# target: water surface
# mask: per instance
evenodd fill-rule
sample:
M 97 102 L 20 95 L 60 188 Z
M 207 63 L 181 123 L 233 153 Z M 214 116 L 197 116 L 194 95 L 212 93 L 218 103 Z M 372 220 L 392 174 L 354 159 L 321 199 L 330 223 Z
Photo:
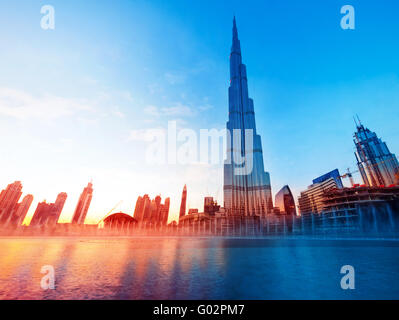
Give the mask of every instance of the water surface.
M 0 299 L 7 299 L 399 299 L 399 241 L 366 240 L 240 239 L 206 238 L 143 238 L 0 238 Z M 55 270 L 56 290 L 41 290 L 40 281 L 43 276 L 40 272 L 43 265 L 53 265 Z M 340 270 L 343 265 L 352 265 L 355 269 L 355 290 L 342 290 L 340 286 L 341 275 Z

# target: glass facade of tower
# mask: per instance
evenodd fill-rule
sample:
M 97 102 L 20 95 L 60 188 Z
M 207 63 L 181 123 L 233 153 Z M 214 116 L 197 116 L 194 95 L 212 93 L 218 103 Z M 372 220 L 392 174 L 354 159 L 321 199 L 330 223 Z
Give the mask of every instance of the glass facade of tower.
M 279 208 L 281 213 L 288 215 L 292 215 L 296 216 L 296 214 L 295 201 L 291 191 L 288 185 L 286 185 L 276 194 L 275 201 L 275 207 Z
M 397 184 L 399 184 L 399 164 L 395 155 L 390 152 L 385 142 L 382 142 L 375 133 L 366 128 L 360 123 L 357 127 L 357 131 L 354 135 L 354 141 L 356 148 L 355 154 L 359 170 L 365 185 L 370 186 L 387 186 Z
M 325 181 L 330 178 L 333 178 L 335 181 L 337 185 L 337 188 L 343 188 L 343 184 L 341 178 L 341 176 L 338 169 L 336 169 L 323 175 L 313 180 L 313 184 L 321 183 Z
M 264 171 L 263 155 L 262 151 L 261 138 L 256 132 L 254 105 L 253 100 L 248 97 L 248 89 L 246 67 L 242 62 L 241 49 L 235 19 L 233 25 L 233 41 L 230 58 L 229 115 L 229 119 L 227 123 L 227 154 L 226 161 L 224 165 L 224 205 L 227 211 L 231 215 L 258 216 L 264 216 L 271 211 L 273 206 L 272 199 L 269 173 Z M 250 139 L 246 138 L 250 135 Z

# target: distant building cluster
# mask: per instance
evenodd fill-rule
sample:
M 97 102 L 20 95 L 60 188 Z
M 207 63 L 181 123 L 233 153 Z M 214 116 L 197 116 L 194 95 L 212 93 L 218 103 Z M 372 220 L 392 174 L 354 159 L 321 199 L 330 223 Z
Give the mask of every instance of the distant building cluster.
M 0 227 L 13 228 L 18 227 L 22 225 L 33 201 L 33 195 L 29 194 L 24 197 L 20 203 L 19 200 L 22 195 L 22 184 L 19 180 L 9 185 L 0 194 Z M 53 227 L 57 225 L 65 203 L 67 199 L 67 193 L 63 192 L 57 195 L 55 203 L 49 203 L 45 201 L 39 202 L 34 213 L 29 225 L 31 227 Z M 80 197 L 72 219 L 72 224 L 79 225 L 83 225 L 91 202 L 93 190 L 92 183 L 89 183 L 87 187 L 85 187 Z
M 133 217 L 137 222 L 140 227 L 147 228 L 159 228 L 167 225 L 169 214 L 170 202 L 170 198 L 166 198 L 164 204 L 161 203 L 161 196 L 156 196 L 152 201 L 147 194 L 142 197 L 140 195 L 137 200 L 135 208 Z

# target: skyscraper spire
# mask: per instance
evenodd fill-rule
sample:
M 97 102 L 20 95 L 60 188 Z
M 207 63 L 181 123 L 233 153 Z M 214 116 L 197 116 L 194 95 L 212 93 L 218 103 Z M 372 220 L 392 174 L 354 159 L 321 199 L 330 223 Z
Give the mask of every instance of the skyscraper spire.
M 235 15 L 233 18 L 233 39 L 238 39 L 238 33 L 237 28 Z
M 241 55 L 241 53 L 240 42 L 238 38 L 238 34 L 236 22 L 235 16 L 234 15 L 233 22 L 233 38 L 232 43 L 231 54 L 235 53 Z

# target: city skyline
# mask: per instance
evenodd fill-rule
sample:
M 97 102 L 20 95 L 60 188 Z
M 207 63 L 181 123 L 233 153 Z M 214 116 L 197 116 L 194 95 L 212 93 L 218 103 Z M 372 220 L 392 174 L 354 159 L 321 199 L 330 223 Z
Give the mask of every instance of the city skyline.
M 387 144 L 380 139 L 376 133 L 363 126 L 358 117 L 355 121 L 357 131 L 353 135 L 356 148 L 355 156 L 358 163 L 358 170 L 350 172 L 349 168 L 342 176 L 337 168 L 312 180 L 312 184 L 302 191 L 296 201 L 289 186 L 285 185 L 282 189 L 275 194 L 275 203 L 270 198 L 270 208 L 265 212 L 260 212 L 255 209 L 248 211 L 244 208 L 238 210 L 231 207 L 231 203 L 221 208 L 211 196 L 204 196 L 204 213 L 212 216 L 216 213 L 231 216 L 257 216 L 268 219 L 273 219 L 278 215 L 297 216 L 296 209 L 301 214 L 319 214 L 324 212 L 326 196 L 328 197 L 337 190 L 349 190 L 354 193 L 357 188 L 363 191 L 369 187 L 379 189 L 378 193 L 388 192 L 399 185 L 399 167 L 397 157 L 390 152 Z M 143 197 L 139 196 L 132 215 L 120 212 L 114 214 L 120 202 L 100 220 L 93 224 L 99 224 L 112 217 L 108 222 L 117 220 L 116 216 L 128 218 L 130 222 L 137 223 L 140 229 L 152 229 L 156 230 L 168 226 L 169 220 L 170 197 L 165 199 L 165 203 L 161 204 L 161 196 L 157 195 L 153 200 L 146 193 Z M 24 219 L 33 201 L 34 195 L 26 194 L 20 202 L 23 186 L 19 180 L 7 186 L 0 194 L 0 225 L 11 228 L 27 224 Z M 54 227 L 59 221 L 68 193 L 62 192 L 57 195 L 56 203 L 39 202 L 29 223 L 30 227 Z M 71 224 L 84 225 L 93 195 L 93 185 L 90 181 L 79 197 Z M 178 222 L 186 219 L 187 185 L 184 186 L 181 198 Z M 357 172 L 361 172 L 363 180 L 356 184 L 352 175 Z M 198 208 L 188 208 L 188 215 L 193 217 L 200 213 Z M 345 188 L 342 178 L 348 178 L 351 188 Z M 233 40 L 239 40 L 236 38 L 237 32 L 234 19 Z M 256 200 L 250 199 L 251 193 L 243 197 L 250 203 Z M 228 153 L 235 148 L 227 147 Z M 256 171 L 251 171 L 250 175 L 256 175 Z M 237 48 L 233 43 L 233 50 Z M 232 176 L 232 171 L 227 173 Z M 241 65 L 240 69 L 246 68 Z M 367 191 L 372 192 L 373 188 Z M 236 65 L 233 60 L 232 65 Z
M 177 119 L 179 127 L 200 128 L 223 128 L 226 118 L 228 57 L 233 10 L 239 12 L 240 33 L 245 49 L 248 71 L 251 75 L 250 92 L 256 103 L 258 131 L 261 135 L 266 167 L 272 173 L 272 194 L 288 183 L 296 199 L 300 191 L 305 189 L 313 177 L 338 167 L 342 174 L 347 167 L 356 168 L 351 137 L 353 133 L 352 116 L 356 114 L 388 143 L 392 153 L 398 154 L 397 127 L 385 117 L 398 107 L 396 44 L 385 40 L 397 31 L 385 22 L 394 9 L 374 18 L 371 4 L 355 5 L 357 12 L 368 19 L 359 19 L 355 32 L 340 30 L 339 25 L 340 15 L 338 5 L 313 3 L 297 5 L 272 4 L 266 9 L 258 4 L 249 9 L 233 1 L 227 9 L 216 3 L 214 13 L 205 12 L 194 5 L 152 3 L 147 5 L 122 2 L 112 11 L 107 3 L 95 11 L 91 5 L 55 1 L 57 24 L 53 33 L 43 31 L 36 20 L 37 8 L 26 2 L 22 9 L 25 22 L 12 12 L 2 18 L 12 31 L 3 36 L 9 44 L 0 54 L 2 67 L 0 117 L 3 148 L 10 151 L 0 161 L 0 165 L 6 169 L 0 175 L 3 186 L 18 179 L 24 182 L 24 196 L 29 193 L 35 196 L 25 221 L 31 218 L 38 202 L 56 197 L 59 189 L 69 194 L 60 220 L 70 222 L 83 185 L 92 177 L 96 187 L 87 220 L 95 223 L 120 200 L 125 200 L 118 210 L 132 213 L 137 195 L 146 193 L 171 197 L 171 219 L 177 220 L 182 187 L 186 182 L 190 191 L 187 200 L 187 209 L 202 207 L 203 196 L 213 196 L 222 205 L 222 167 L 204 165 L 157 167 L 145 165 L 136 155 L 143 150 L 144 129 L 164 126 L 165 119 Z M 105 37 L 104 44 L 75 56 L 72 51 L 88 39 L 95 39 L 99 29 Z M 293 26 L 299 26 L 309 35 L 307 40 L 290 35 Z M 121 15 L 120 24 L 116 27 L 110 22 L 97 23 L 106 11 L 112 21 Z M 68 20 L 71 16 L 85 22 L 82 32 Z M 156 42 L 163 27 L 173 36 Z M 330 40 L 323 42 L 319 33 L 313 30 L 314 24 L 319 24 L 325 38 Z M 7 102 L 11 98 L 23 104 L 15 110 Z M 110 40 L 120 26 L 124 32 L 114 40 Z M 21 40 L 27 41 L 28 51 L 20 50 Z M 280 25 L 281 16 L 289 18 L 291 23 Z M 56 54 L 69 71 L 53 60 Z M 5 61 L 15 62 L 16 70 L 6 65 Z M 381 29 L 375 30 L 372 21 L 380 22 Z M 59 70 L 63 80 L 58 81 L 54 70 Z M 318 39 L 319 45 L 310 45 L 311 39 Z M 310 18 L 311 11 L 317 11 L 320 15 Z M 319 120 L 312 119 L 316 109 Z M 135 30 L 146 30 L 140 36 Z M 136 79 L 143 79 L 143 85 L 138 84 Z M 371 68 L 367 62 L 372 59 L 374 63 Z M 327 17 L 330 24 L 322 23 Z M 182 17 L 183 9 L 188 18 Z M 380 47 L 377 53 L 372 47 Z M 289 54 L 295 47 L 295 55 Z

